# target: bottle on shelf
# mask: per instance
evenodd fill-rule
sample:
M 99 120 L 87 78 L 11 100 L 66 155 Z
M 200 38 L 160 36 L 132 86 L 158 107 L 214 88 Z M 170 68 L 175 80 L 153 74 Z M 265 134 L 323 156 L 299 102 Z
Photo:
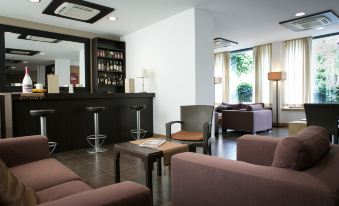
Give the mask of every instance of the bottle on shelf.
M 33 86 L 32 81 L 29 75 L 28 68 L 26 65 L 25 70 L 25 75 L 22 82 L 22 93 L 32 93 L 32 88 Z

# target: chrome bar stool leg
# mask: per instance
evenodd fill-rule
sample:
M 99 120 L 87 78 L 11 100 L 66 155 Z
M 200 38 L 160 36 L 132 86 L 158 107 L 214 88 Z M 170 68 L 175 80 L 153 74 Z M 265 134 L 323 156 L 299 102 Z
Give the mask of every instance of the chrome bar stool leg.
M 102 152 L 104 152 L 108 149 L 102 148 L 102 146 L 107 136 L 105 135 L 100 134 L 99 127 L 99 112 L 105 109 L 104 107 L 87 107 L 86 109 L 94 113 L 94 135 L 91 135 L 87 136 L 87 141 L 93 148 L 87 151 L 89 152 L 87 153 L 94 154 Z M 94 144 L 92 143 L 94 140 Z
M 137 128 L 135 129 L 130 130 L 130 131 L 132 138 L 139 140 L 144 138 L 147 132 L 147 130 L 141 129 L 141 119 L 140 121 L 141 114 L 140 116 L 141 112 L 142 109 L 146 109 L 146 105 L 136 105 L 129 108 L 136 110 L 136 123 Z

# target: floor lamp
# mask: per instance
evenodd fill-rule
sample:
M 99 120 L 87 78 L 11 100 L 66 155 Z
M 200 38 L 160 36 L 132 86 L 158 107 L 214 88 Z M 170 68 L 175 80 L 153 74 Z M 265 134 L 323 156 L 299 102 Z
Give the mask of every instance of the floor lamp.
M 278 82 L 281 80 L 285 80 L 286 78 L 286 73 L 284 72 L 269 72 L 268 75 L 268 80 L 275 81 L 276 83 L 276 95 L 275 93 L 276 97 L 276 126 L 279 127 L 279 97 Z

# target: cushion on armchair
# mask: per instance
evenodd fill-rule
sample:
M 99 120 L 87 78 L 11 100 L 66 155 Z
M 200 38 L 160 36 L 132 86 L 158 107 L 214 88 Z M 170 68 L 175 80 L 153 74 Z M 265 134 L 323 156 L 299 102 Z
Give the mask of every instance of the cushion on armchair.
M 251 105 L 247 105 L 246 111 L 256 111 L 264 109 L 263 108 L 262 104 L 253 104 Z
M 12 174 L 2 160 L 0 158 L 0 205 L 5 206 L 30 206 L 37 205 L 37 199 L 35 193 L 32 189 L 28 188 L 26 188 L 24 184 L 18 181 L 16 177 Z
M 305 170 L 311 167 L 318 161 L 328 152 L 330 148 L 329 135 L 326 129 L 319 127 L 315 126 L 311 126 L 304 129 L 295 135 L 290 137 L 286 137 L 279 142 L 276 149 L 274 159 L 272 165 L 273 167 L 286 168 L 292 169 L 300 171 Z
M 180 132 L 177 132 L 173 134 L 171 134 L 171 138 L 174 139 L 184 141 L 202 141 L 203 139 L 203 133 L 201 132 L 182 131 L 178 131 Z

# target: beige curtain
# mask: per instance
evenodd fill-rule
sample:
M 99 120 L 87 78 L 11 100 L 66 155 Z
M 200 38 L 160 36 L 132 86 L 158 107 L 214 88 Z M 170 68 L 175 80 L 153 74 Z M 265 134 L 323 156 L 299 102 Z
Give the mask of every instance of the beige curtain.
M 219 53 L 215 54 L 215 66 L 219 66 L 222 67 L 222 101 L 225 102 L 229 102 L 229 92 L 230 94 L 229 87 L 229 79 L 230 61 L 230 52 L 221 52 L 223 53 Z
M 264 103 L 268 105 L 271 104 L 270 91 L 270 83 L 267 79 L 267 74 L 271 71 L 272 51 L 272 44 L 265 44 L 267 45 L 262 45 L 254 47 L 253 54 L 254 52 L 254 58 L 255 80 L 255 102 L 257 102 Z
M 286 73 L 286 79 L 283 83 L 283 106 L 288 107 L 302 107 L 304 103 L 310 102 L 311 96 L 311 51 L 312 37 L 307 37 L 298 39 L 285 41 L 283 45 L 284 55 L 284 60 L 285 58 L 283 69 Z

